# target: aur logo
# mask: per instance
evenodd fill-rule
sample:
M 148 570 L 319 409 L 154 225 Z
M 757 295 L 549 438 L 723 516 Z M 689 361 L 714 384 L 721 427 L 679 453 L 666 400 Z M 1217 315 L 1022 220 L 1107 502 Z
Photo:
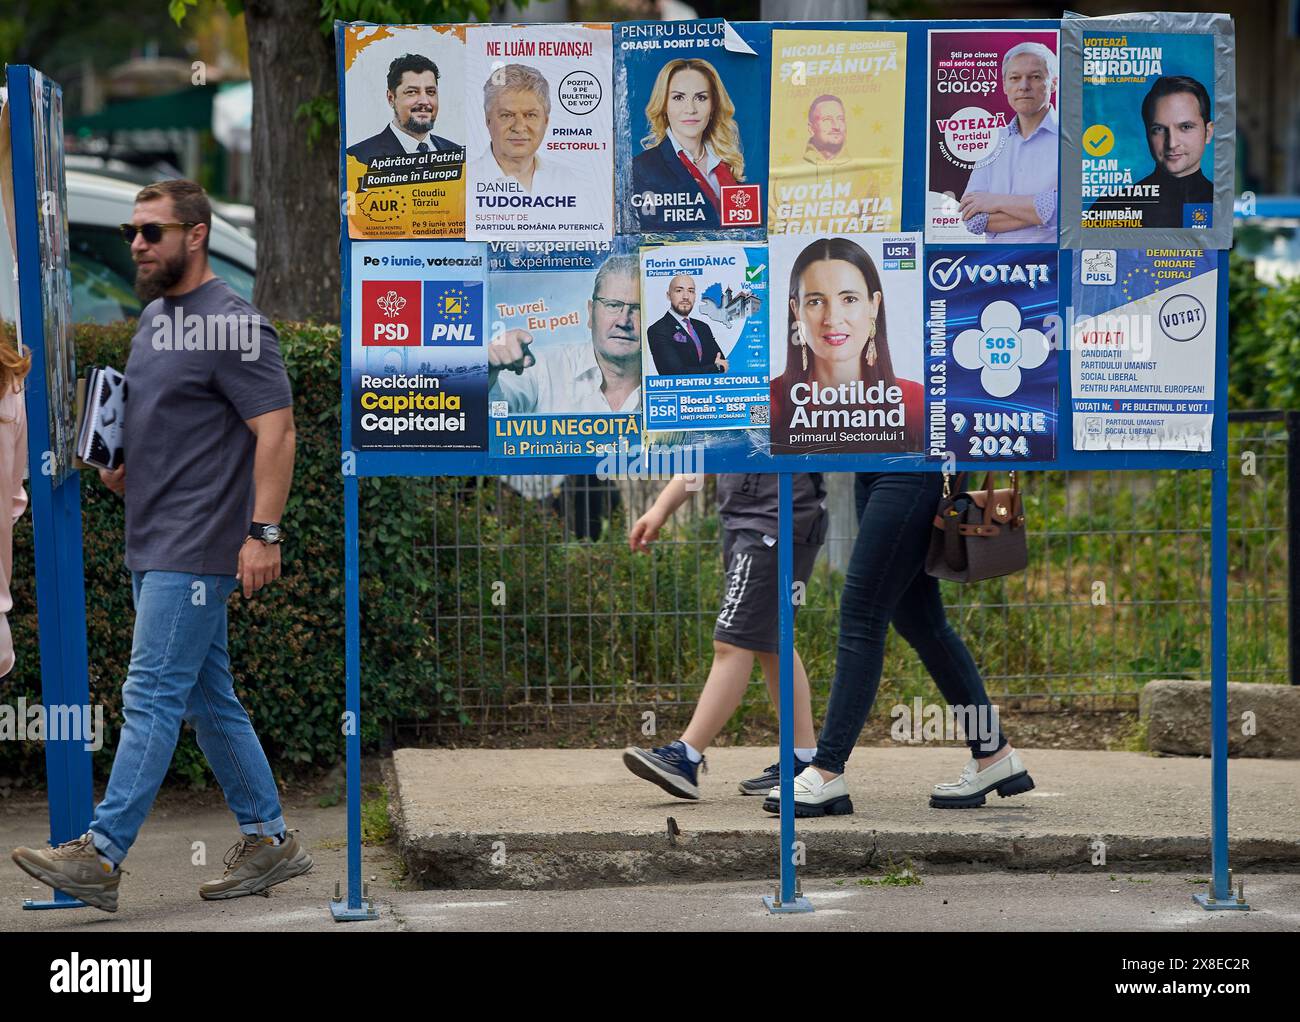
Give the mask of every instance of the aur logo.
M 359 193 L 356 200 L 358 211 L 372 223 L 381 224 L 392 223 L 406 213 L 406 200 L 400 193 L 390 189 L 375 189 Z
M 362 346 L 381 345 L 419 345 L 421 323 L 421 281 L 388 281 L 362 280 Z
M 482 282 L 425 281 L 423 286 L 425 314 L 423 344 L 433 346 L 474 347 L 480 344 L 479 324 L 483 310 L 482 299 Z

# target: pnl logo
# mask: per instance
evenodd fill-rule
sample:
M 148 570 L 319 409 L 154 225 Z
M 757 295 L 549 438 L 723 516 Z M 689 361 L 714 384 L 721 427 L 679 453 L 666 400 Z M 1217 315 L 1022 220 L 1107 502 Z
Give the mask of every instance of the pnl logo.
M 421 320 L 420 281 L 386 281 L 364 280 L 362 284 L 362 345 L 402 346 L 419 344 Z
M 482 300 L 483 284 L 478 282 L 425 281 L 424 286 L 424 331 L 423 344 L 430 346 L 475 347 L 480 344 L 479 325 L 483 309 Z
M 1211 224 L 1212 204 L 1185 204 L 1183 208 L 1183 227 L 1207 229 Z

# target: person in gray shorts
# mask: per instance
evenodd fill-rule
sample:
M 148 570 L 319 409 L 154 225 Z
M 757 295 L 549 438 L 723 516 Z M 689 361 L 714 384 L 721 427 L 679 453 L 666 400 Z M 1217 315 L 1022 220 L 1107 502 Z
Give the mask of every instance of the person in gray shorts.
M 741 702 L 757 656 L 775 706 L 778 700 L 779 582 L 777 552 L 778 520 L 778 480 L 775 474 L 746 473 L 717 475 L 718 512 L 723 529 L 725 589 L 714 632 L 714 661 L 690 722 L 679 739 L 654 749 L 629 748 L 624 751 L 623 763 L 635 774 L 682 798 L 699 799 L 698 772 L 705 762 L 703 754 Z M 827 531 L 826 489 L 820 473 L 793 474 L 793 555 L 795 579 L 806 586 Z M 631 526 L 629 541 L 633 550 L 647 550 L 668 518 L 687 498 L 690 481 L 699 477 L 678 475 L 664 488 L 652 507 Z M 807 675 L 796 650 L 794 654 L 795 748 L 796 768 L 803 770 L 816 752 Z M 779 764 L 770 765 L 760 776 L 740 782 L 741 794 L 766 796 L 779 782 Z

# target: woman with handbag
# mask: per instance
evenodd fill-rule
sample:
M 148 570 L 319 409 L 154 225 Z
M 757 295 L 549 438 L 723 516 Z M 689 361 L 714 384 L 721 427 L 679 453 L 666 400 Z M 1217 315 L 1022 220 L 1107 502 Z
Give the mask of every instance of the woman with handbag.
M 938 808 L 979 807 L 993 791 L 1004 797 L 1030 791 L 1034 785 L 1019 756 L 1005 740 L 973 657 L 947 620 L 936 577 L 926 571 L 927 556 L 937 533 L 940 551 L 945 537 L 936 526 L 955 515 L 961 519 L 959 534 L 973 545 L 995 535 L 1012 538 L 1011 528 L 1020 529 L 1019 542 L 1023 546 L 1023 523 L 1018 488 L 948 496 L 945 478 L 939 473 L 857 473 L 855 491 L 859 527 L 840 603 L 841 620 L 835 676 L 813 763 L 794 779 L 795 816 L 849 815 L 854 810 L 843 778 L 844 766 L 870 713 L 881 679 L 887 630 L 891 623 L 916 651 L 963 726 L 972 757 L 956 782 L 934 786 L 929 805 Z M 763 809 L 779 813 L 779 788 L 772 789 Z M 996 534 L 990 528 L 996 515 L 1002 526 Z M 1005 563 L 993 573 L 1005 573 Z

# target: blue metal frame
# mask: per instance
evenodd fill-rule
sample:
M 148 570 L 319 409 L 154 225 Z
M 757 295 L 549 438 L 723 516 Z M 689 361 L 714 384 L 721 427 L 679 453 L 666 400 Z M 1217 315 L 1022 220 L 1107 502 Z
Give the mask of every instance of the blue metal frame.
M 1211 470 L 1214 477 L 1212 512 L 1212 658 L 1213 800 L 1211 824 L 1214 865 L 1211 894 L 1195 897 L 1209 908 L 1244 907 L 1230 904 L 1227 833 L 1227 342 L 1227 251 L 1218 252 L 1218 305 L 1213 449 L 1209 452 L 1116 451 L 1082 452 L 1074 450 L 1068 350 L 1063 346 L 1058 362 L 1058 399 L 1057 454 L 1055 460 L 1009 463 L 957 460 L 957 469 L 1078 470 Z M 763 899 L 772 911 L 810 911 L 807 898 L 796 899 L 795 836 L 793 809 L 793 628 L 790 472 L 938 471 L 939 466 L 922 455 L 865 454 L 775 457 L 739 443 L 731 447 L 706 450 L 708 472 L 778 472 L 780 502 L 779 571 L 781 584 L 779 682 L 781 801 L 779 853 L 780 893 Z M 590 474 L 596 459 L 577 457 L 542 457 L 530 460 L 493 458 L 485 451 L 352 451 L 350 392 L 351 346 L 350 241 L 346 216 L 341 215 L 342 317 L 342 441 L 346 471 L 357 476 L 494 476 L 527 472 L 543 474 Z M 927 109 L 928 32 L 932 29 L 989 28 L 989 22 L 939 20 L 918 22 L 869 22 L 856 27 L 866 31 L 906 31 L 909 57 L 905 85 L 908 108 Z M 348 709 L 359 722 L 359 635 L 356 477 L 345 478 L 347 547 Z M 359 807 L 359 736 L 350 736 L 347 747 L 349 843 L 347 906 L 361 906 L 360 878 Z M 340 126 L 339 195 L 345 196 L 344 150 L 347 136 L 343 47 L 344 22 L 335 22 Z M 901 229 L 910 232 L 924 229 L 924 180 L 904 179 Z M 1071 308 L 1073 252 L 1043 245 L 1044 251 L 1059 252 L 1058 287 L 1059 310 Z M 905 138 L 904 165 L 924 166 L 926 138 L 916 131 Z M 994 26 L 1009 29 L 1060 29 L 1060 20 L 999 20 Z M 841 22 L 774 22 L 773 28 L 808 30 L 843 28 Z M 403 244 L 441 244 L 435 240 L 403 240 Z
M 10 64 L 7 76 L 11 129 L 21 337 L 33 361 L 25 385 L 41 672 L 41 695 L 44 705 L 89 705 L 79 473 L 74 470 L 56 487 L 47 471 L 46 453 L 52 448 L 48 417 L 47 374 L 39 235 L 40 228 L 35 173 L 35 126 L 30 98 L 34 80 L 32 67 Z M 47 741 L 45 750 L 51 846 L 63 843 L 87 831 L 93 806 L 91 756 L 82 743 L 62 737 Z M 23 909 L 76 908 L 84 903 L 58 890 L 51 901 L 25 899 Z M 57 96 L 61 92 L 54 82 L 41 76 L 45 88 Z

